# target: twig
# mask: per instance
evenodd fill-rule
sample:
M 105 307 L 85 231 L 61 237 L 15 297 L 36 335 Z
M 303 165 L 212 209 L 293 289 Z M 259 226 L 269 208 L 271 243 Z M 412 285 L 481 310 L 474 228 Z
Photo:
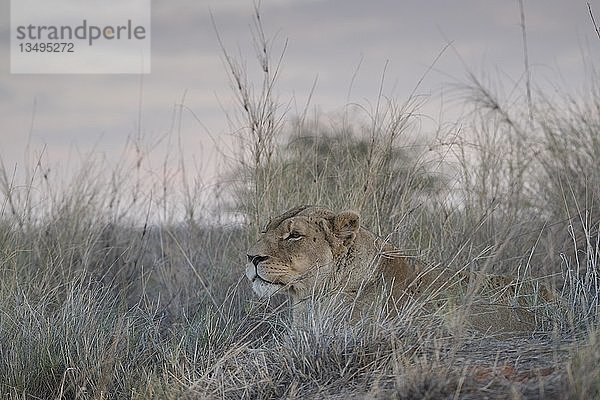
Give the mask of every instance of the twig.
M 530 69 L 527 42 L 527 38 L 525 17 L 524 4 L 523 0 L 518 0 L 519 5 L 522 35 L 523 49 L 524 65 L 526 76 L 526 92 L 529 115 L 529 121 L 531 126 L 533 120 L 533 108 L 531 90 L 531 74 Z
M 592 11 L 591 5 L 588 1 L 587 3 L 588 11 L 595 30 L 599 38 L 600 38 L 600 30 L 595 20 L 594 15 Z

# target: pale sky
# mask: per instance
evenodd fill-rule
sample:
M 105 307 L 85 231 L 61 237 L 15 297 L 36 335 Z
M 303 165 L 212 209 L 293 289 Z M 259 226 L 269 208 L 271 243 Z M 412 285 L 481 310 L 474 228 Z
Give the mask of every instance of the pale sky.
M 0 0 L 0 50 L 3 55 L 0 67 L 0 155 L 5 165 L 22 168 L 29 135 L 31 151 L 37 154 L 44 149 L 48 163 L 77 162 L 90 152 L 105 156 L 109 165 L 120 158 L 127 137 L 135 136 L 141 115 L 141 133 L 158 166 L 167 152 L 172 152 L 179 136 L 186 156 L 208 178 L 216 173 L 217 158 L 213 141 L 225 140 L 231 132 L 223 110 L 231 110 L 233 98 L 210 17 L 212 13 L 225 45 L 232 53 L 245 53 L 249 69 L 255 70 L 256 65 L 251 53 L 252 2 L 244 0 L 156 0 L 152 2 L 152 73 L 143 77 L 132 75 L 11 75 L 9 71 L 9 0 Z M 294 113 L 294 101 L 301 107 L 306 101 L 314 80 L 319 79 L 311 104 L 326 113 L 340 111 L 348 100 L 365 104 L 376 100 L 383 71 L 387 63 L 384 91 L 388 95 L 404 100 L 442 48 L 451 40 L 454 49 L 445 52 L 419 88 L 417 93 L 431 96 L 423 111 L 437 118 L 440 111 L 440 95 L 448 93 L 445 118 L 452 119 L 456 105 L 455 84 L 465 82 L 468 68 L 478 76 L 518 81 L 524 71 L 518 0 L 512 0 L 262 0 L 262 16 L 267 34 L 275 37 L 276 49 L 288 40 L 277 94 L 283 104 L 291 104 L 290 116 Z M 556 85 L 576 92 L 583 88 L 587 62 L 598 62 L 600 43 L 589 17 L 586 0 L 523 0 L 525 5 L 530 64 L 534 84 L 546 87 Z M 184 97 L 185 109 L 180 127 L 174 127 L 174 110 Z M 589 1 L 600 19 L 600 0 Z M 348 89 L 359 63 L 359 69 L 349 100 Z

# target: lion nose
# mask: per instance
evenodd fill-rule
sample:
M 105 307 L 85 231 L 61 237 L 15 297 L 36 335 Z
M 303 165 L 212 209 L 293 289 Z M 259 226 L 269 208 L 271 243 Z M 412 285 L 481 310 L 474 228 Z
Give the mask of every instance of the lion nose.
M 266 260 L 269 257 L 265 256 L 259 256 L 247 255 L 248 261 L 253 263 L 257 267 L 259 263 Z

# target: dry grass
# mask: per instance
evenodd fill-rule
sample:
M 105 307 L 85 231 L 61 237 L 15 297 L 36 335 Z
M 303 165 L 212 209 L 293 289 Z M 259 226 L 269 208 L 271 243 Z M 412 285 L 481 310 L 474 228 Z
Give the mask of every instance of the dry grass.
M 474 111 L 463 119 L 460 135 L 448 131 L 449 141 L 414 142 L 410 140 L 417 103 L 413 97 L 400 104 L 381 100 L 376 113 L 367 113 L 358 123 L 337 125 L 303 117 L 292 123 L 280 111 L 274 94 L 279 60 L 272 69 L 268 43 L 257 19 L 257 46 L 263 79 L 256 94 L 236 59 L 226 56 L 241 109 L 239 161 L 230 167 L 226 204 L 197 205 L 204 189 L 187 187 L 196 195 L 171 199 L 168 194 L 177 192 L 165 175 L 159 188 L 151 188 L 155 175 L 145 176 L 139 162 L 116 169 L 109 178 L 100 173 L 105 166 L 91 163 L 65 185 L 42 172 L 39 162 L 19 184 L 5 165 L 0 170 L 0 354 L 0 394 L 6 399 L 147 399 L 274 399 L 480 399 L 584 399 L 597 397 L 600 389 L 598 342 L 599 289 L 598 174 L 600 96 L 592 93 L 592 101 L 571 100 L 570 107 L 557 106 L 537 95 L 531 114 L 520 114 L 475 79 L 466 96 Z M 368 227 L 423 259 L 459 270 L 511 273 L 521 282 L 533 277 L 542 279 L 562 294 L 560 303 L 539 304 L 554 321 L 529 338 L 499 340 L 470 334 L 451 335 L 442 328 L 437 315 L 417 317 L 409 308 L 393 321 L 371 316 L 350 327 L 340 322 L 335 311 L 315 316 L 317 323 L 303 330 L 292 330 L 284 297 L 266 303 L 255 300 L 242 273 L 245 250 L 267 217 L 299 203 L 313 203 L 337 209 L 352 208 L 360 210 Z M 226 211 L 243 212 L 247 223 L 216 223 L 197 217 Z M 183 201 L 186 218 L 179 222 L 168 205 Z M 157 202 L 150 193 L 164 193 Z

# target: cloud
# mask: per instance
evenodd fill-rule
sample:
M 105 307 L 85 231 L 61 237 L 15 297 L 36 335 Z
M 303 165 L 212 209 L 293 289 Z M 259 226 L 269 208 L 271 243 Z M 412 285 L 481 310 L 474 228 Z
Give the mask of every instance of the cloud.
M 447 41 L 451 41 L 459 56 L 448 50 L 421 88 L 424 93 L 433 92 L 454 79 L 461 79 L 465 74 L 465 65 L 476 71 L 494 67 L 516 78 L 523 72 L 522 48 L 518 9 L 516 2 L 495 2 L 475 0 L 444 1 L 346 0 L 342 3 L 330 1 L 263 0 L 261 13 L 267 35 L 276 37 L 274 51 L 280 51 L 288 40 L 278 93 L 285 103 L 294 95 L 301 109 L 316 76 L 319 82 L 313 103 L 328 111 L 344 106 L 352 77 L 362 58 L 362 65 L 350 100 L 360 102 L 377 97 L 381 76 L 386 65 L 386 91 L 403 99 L 408 94 Z M 187 113 L 184 125 L 180 132 L 189 150 L 210 148 L 211 142 L 196 118 L 209 128 L 214 136 L 224 136 L 229 129 L 221 107 L 235 107 L 221 53 L 211 21 L 210 10 L 225 45 L 231 53 L 246 58 L 251 76 L 256 76 L 257 65 L 252 57 L 252 3 L 235 0 L 199 2 L 195 0 L 155 0 L 153 4 L 152 39 L 152 74 L 142 77 L 142 129 L 155 138 L 172 128 L 174 107 L 187 92 L 186 104 L 194 115 Z M 64 156 L 66 148 L 74 143 L 83 146 L 96 146 L 109 152 L 137 128 L 140 86 L 140 77 L 129 75 L 23 75 L 9 75 L 6 62 L 0 68 L 0 157 L 14 161 L 22 151 L 33 111 L 33 102 L 37 102 L 34 145 L 52 144 L 57 158 Z M 544 81 L 549 71 L 558 66 L 566 82 L 581 83 L 583 67 L 577 56 L 581 42 L 595 35 L 587 14 L 586 2 L 557 0 L 528 0 L 526 5 L 530 58 L 533 71 L 544 70 Z M 7 2 L 0 2 L 0 49 L 8 55 L 7 30 Z

